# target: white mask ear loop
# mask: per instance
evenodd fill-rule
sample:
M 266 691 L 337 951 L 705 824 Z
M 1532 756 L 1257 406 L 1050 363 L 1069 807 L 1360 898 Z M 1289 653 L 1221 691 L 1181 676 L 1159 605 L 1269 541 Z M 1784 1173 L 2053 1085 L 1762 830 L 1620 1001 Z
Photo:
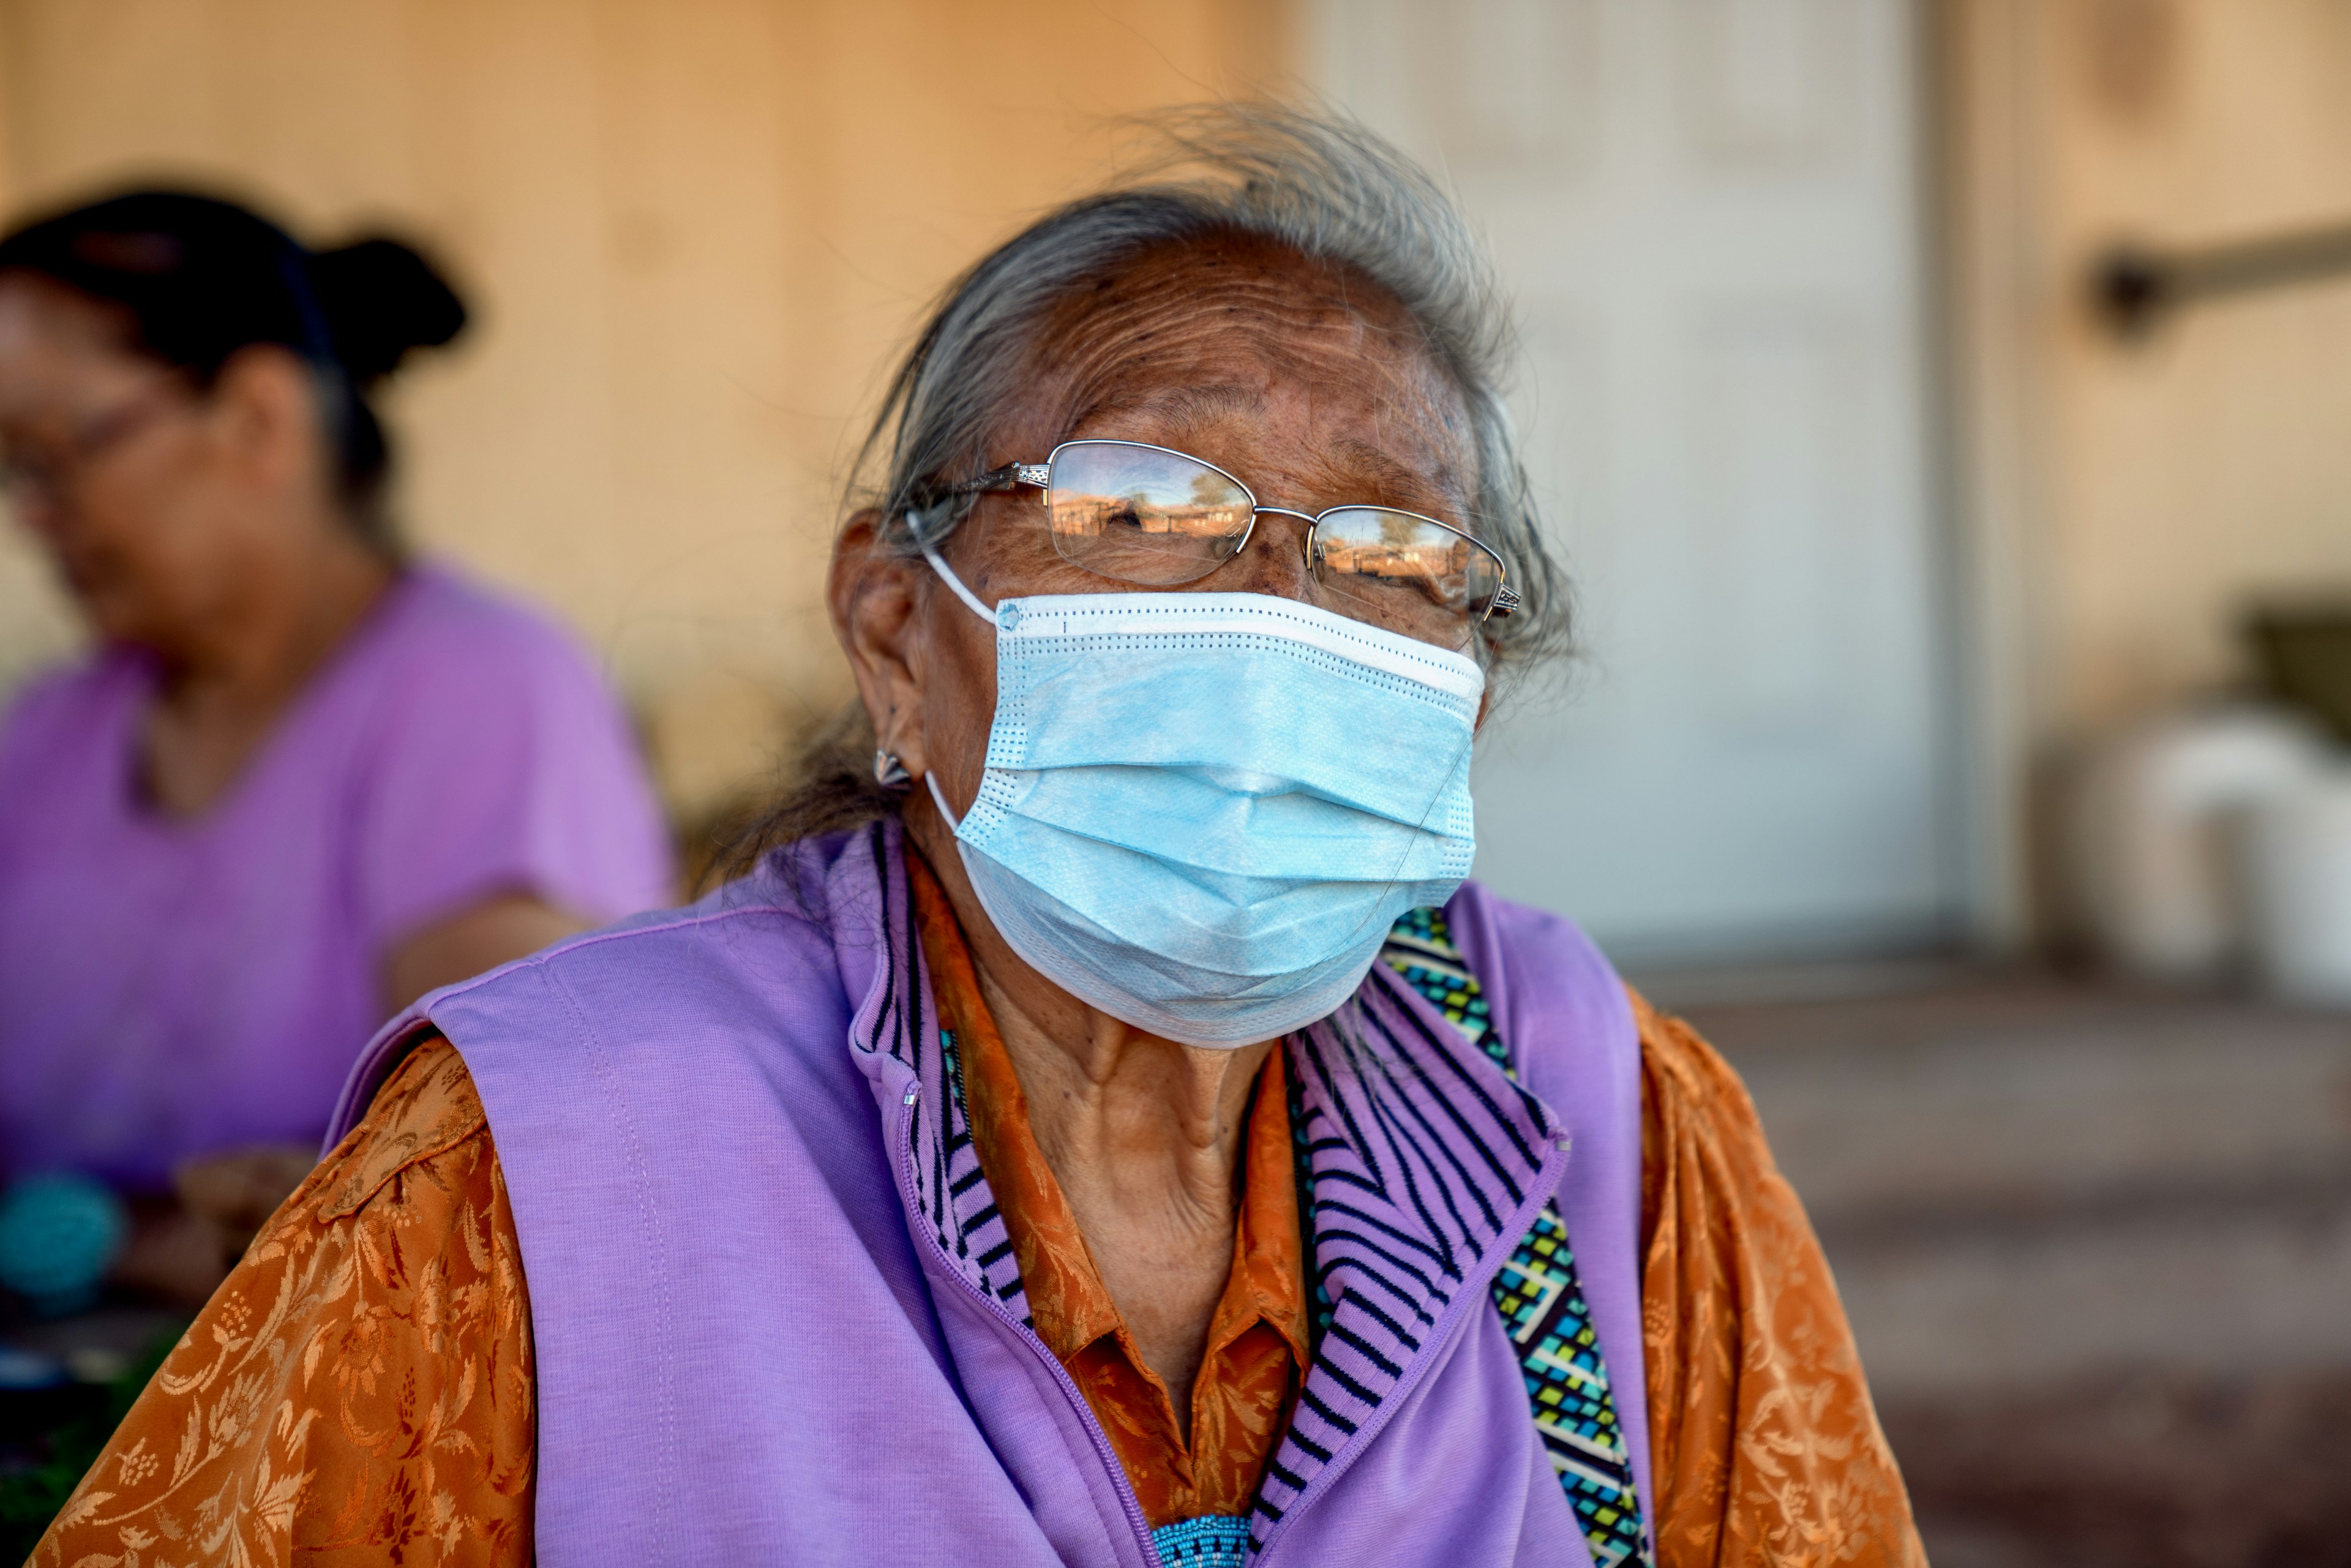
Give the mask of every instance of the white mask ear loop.
M 972 612 L 993 626 L 998 624 L 998 616 L 995 611 L 979 600 L 945 562 L 930 543 L 917 536 L 917 543 L 922 554 L 934 570 Z
M 959 831 L 959 822 L 956 814 L 949 806 L 934 773 L 926 771 L 923 778 L 938 810 L 952 832 Z
M 923 537 L 915 517 L 911 512 L 907 517 L 909 531 L 914 538 L 923 556 L 935 571 L 974 613 L 994 627 L 999 622 L 996 612 L 979 600 L 946 564 L 929 541 Z M 926 769 L 924 780 L 938 810 L 952 832 L 959 830 L 959 820 L 949 805 L 934 774 Z

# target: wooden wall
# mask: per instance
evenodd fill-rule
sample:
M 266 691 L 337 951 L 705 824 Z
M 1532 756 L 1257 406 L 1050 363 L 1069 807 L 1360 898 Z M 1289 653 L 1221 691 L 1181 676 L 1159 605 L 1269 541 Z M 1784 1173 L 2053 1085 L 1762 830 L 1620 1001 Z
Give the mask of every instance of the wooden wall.
M 1111 117 L 1152 106 L 1279 87 L 1290 65 L 1283 9 L 1245 0 L 11 0 L 0 5 L 0 199 L 16 213 L 141 178 L 184 179 L 251 194 L 319 243 L 379 222 L 422 235 L 444 255 L 477 307 L 477 329 L 456 354 L 416 365 L 388 410 L 408 460 L 402 510 L 412 538 L 552 607 L 593 647 L 648 718 L 678 808 L 696 810 L 847 689 L 814 597 L 852 432 L 925 302 L 955 271 L 1030 212 L 1088 185 L 1108 166 Z M 22 542 L 0 546 L 0 687 L 68 644 L 70 624 Z

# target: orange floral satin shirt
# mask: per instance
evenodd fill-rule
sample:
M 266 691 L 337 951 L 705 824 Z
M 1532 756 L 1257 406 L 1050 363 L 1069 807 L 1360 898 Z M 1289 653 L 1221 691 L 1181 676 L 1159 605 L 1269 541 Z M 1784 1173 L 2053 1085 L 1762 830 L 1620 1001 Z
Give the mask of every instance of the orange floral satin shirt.
M 422 1045 L 387 1082 L 366 1118 L 281 1209 L 183 1340 L 35 1552 L 38 1568 L 170 1568 L 214 1563 L 388 1568 L 463 1563 L 522 1568 L 530 1562 L 534 1427 L 529 1319 L 513 1219 L 479 1101 L 455 1050 L 437 1039 Z M 1904 1488 L 1876 1419 L 1832 1280 L 1800 1205 L 1774 1166 L 1750 1103 L 1731 1069 L 1682 1024 L 1636 1003 L 1643 1057 L 1643 1301 L 1657 1553 L 1661 1568 L 1925 1568 Z
M 1774 1165 L 1751 1102 L 1734 1071 L 1682 1021 L 1657 1013 L 1635 995 L 1643 1060 L 1642 1294 L 1655 1512 L 1652 1528 L 1661 1568 L 1714 1564 L 1927 1566 L 1902 1479 L 1879 1424 L 1830 1270 L 1799 1199 Z
M 1165 1383 L 1149 1366 L 1100 1276 L 1071 1206 L 1031 1132 L 1025 1094 L 989 1012 L 952 906 L 928 870 L 910 855 L 917 923 L 943 1021 L 958 1041 L 977 1152 L 1012 1242 L 1034 1328 L 1069 1373 L 1102 1423 L 1152 1528 L 1206 1514 L 1245 1515 L 1253 1504 L 1264 1464 L 1285 1432 L 1290 1406 L 1309 1364 L 1305 1285 L 1282 1051 L 1269 1051 L 1244 1134 L 1243 1191 L 1230 1274 L 1212 1318 L 1204 1358 L 1191 1393 L 1188 1444 Z
M 436 1037 L 417 1048 L 383 1085 L 368 1116 L 279 1209 L 166 1361 L 32 1556 L 40 1568 L 166 1568 L 216 1563 L 341 1568 L 530 1563 L 535 1427 L 529 1316 L 512 1215 L 476 1092 L 455 1049 Z

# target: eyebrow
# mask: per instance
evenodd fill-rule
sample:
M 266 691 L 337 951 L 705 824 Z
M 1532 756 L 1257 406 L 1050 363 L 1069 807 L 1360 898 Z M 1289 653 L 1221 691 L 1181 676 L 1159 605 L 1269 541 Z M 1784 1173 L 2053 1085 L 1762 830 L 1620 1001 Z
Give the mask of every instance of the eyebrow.
M 1452 465 L 1440 463 L 1425 469 L 1405 464 L 1379 447 L 1357 440 L 1343 438 L 1332 443 L 1334 452 L 1357 475 L 1387 487 L 1391 493 L 1418 494 L 1434 489 L 1448 500 L 1458 499 L 1460 490 Z

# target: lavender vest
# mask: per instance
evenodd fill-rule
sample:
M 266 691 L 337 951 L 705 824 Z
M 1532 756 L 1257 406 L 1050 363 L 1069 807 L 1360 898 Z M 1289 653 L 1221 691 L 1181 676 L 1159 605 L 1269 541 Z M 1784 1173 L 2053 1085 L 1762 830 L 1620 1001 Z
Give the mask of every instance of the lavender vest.
M 895 822 L 801 844 L 697 907 L 623 923 L 429 997 L 377 1037 L 344 1092 L 332 1137 L 353 1126 L 391 1064 L 428 1019 L 461 1051 L 483 1100 L 513 1207 L 528 1285 L 538 1370 L 537 1552 L 544 1564 L 942 1563 L 1157 1565 L 1144 1519 L 1104 1435 L 1066 1373 L 1031 1330 L 1010 1247 L 949 1083 Z M 1636 1260 L 1639 1157 L 1638 1042 L 1620 982 L 1575 928 L 1470 885 L 1447 914 L 1520 1067 L 1521 1091 L 1384 965 L 1340 1013 L 1290 1040 L 1314 1171 L 1313 1260 L 1334 1313 L 1253 1518 L 1254 1562 L 1275 1564 L 1587 1564 L 1590 1555 L 1531 1423 L 1519 1363 L 1487 1288 L 1548 1197 L 1556 1193 L 1614 1386 L 1645 1509 L 1651 1511 Z

